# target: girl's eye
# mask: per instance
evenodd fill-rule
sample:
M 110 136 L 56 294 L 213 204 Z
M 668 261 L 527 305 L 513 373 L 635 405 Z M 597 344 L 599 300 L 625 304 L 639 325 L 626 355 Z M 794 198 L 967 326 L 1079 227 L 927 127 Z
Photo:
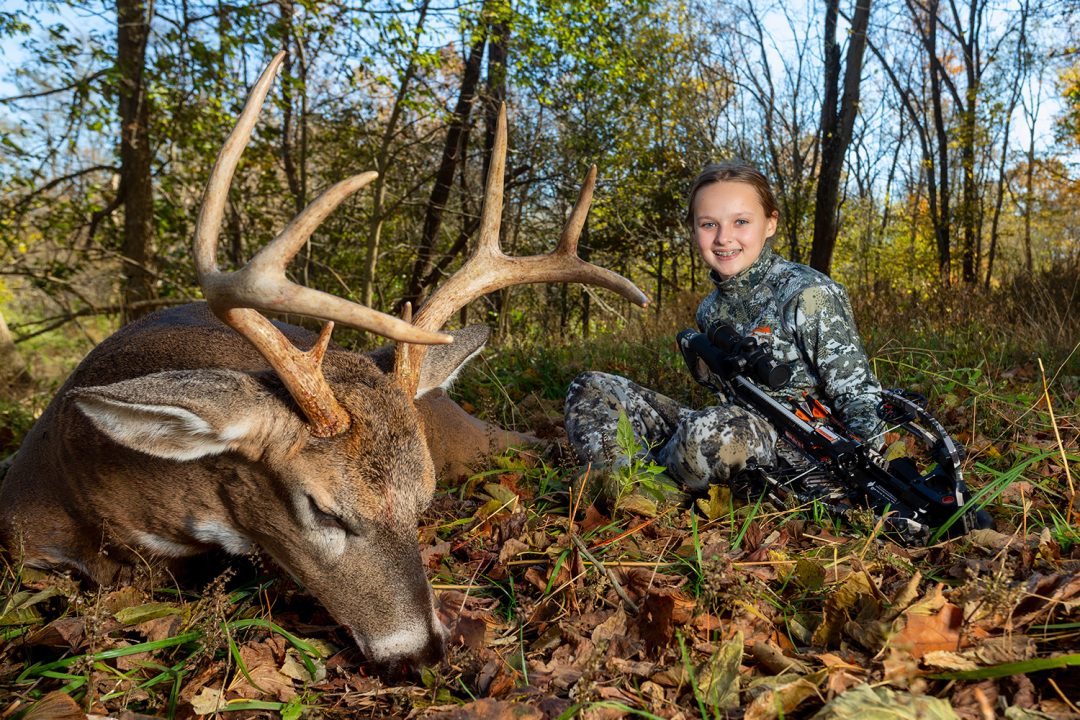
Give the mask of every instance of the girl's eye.
M 749 224 L 749 221 L 745 219 L 737 219 L 735 224 L 738 225 L 744 225 Z

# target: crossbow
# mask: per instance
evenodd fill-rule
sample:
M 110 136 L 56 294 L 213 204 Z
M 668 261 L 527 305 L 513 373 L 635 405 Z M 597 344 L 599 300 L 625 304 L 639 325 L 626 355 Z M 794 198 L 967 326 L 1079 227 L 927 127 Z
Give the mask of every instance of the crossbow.
M 883 390 L 877 412 L 888 432 L 901 430 L 913 436 L 925 450 L 930 466 L 924 473 L 909 455 L 888 459 L 867 439 L 859 438 L 813 396 L 776 398 L 762 387 L 779 393 L 791 379 L 791 367 L 772 358 L 765 343 L 753 335 L 742 337 L 729 325 L 718 324 L 705 333 L 687 329 L 677 335 L 678 345 L 694 379 L 714 393 L 766 419 L 779 433 L 776 462 L 766 466 L 752 462 L 734 478 L 734 483 L 766 494 L 778 503 L 820 501 L 833 512 L 844 516 L 859 508 L 867 508 L 882 521 L 883 532 L 907 544 L 925 544 L 935 529 L 945 526 L 948 535 L 959 535 L 986 524 L 988 516 L 970 503 L 962 475 L 963 449 L 925 408 L 925 398 L 902 390 Z

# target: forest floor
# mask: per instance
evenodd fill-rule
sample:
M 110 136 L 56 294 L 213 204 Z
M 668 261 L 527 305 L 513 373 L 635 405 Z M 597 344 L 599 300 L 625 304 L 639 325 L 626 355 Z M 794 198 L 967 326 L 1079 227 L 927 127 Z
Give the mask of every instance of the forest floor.
M 411 680 L 388 682 L 375 676 L 345 632 L 301 589 L 262 557 L 247 558 L 204 588 L 178 588 L 159 572 L 129 586 L 94 588 L 68 577 L 31 570 L 6 557 L 0 571 L 0 720 L 81 717 L 223 717 L 596 718 L 1040 718 L 1080 717 L 1080 530 L 1075 485 L 1080 482 L 1080 372 L 1074 334 L 1031 336 L 969 316 L 964 323 L 943 324 L 927 318 L 894 331 L 887 322 L 863 323 L 883 383 L 925 392 L 935 413 L 968 449 L 964 473 L 998 526 L 923 547 L 902 547 L 882 537 L 874 520 L 842 522 L 813 508 L 739 502 L 721 491 L 690 506 L 657 506 L 632 492 L 611 511 L 594 505 L 585 468 L 576 467 L 560 447 L 561 396 L 570 378 L 585 367 L 621 372 L 651 387 L 679 387 L 688 402 L 708 402 L 686 377 L 667 333 L 646 333 L 657 339 L 608 338 L 572 348 L 510 347 L 488 352 L 458 385 L 458 400 L 493 418 L 551 437 L 555 450 L 512 452 L 484 463 L 474 475 L 443 483 L 420 528 L 421 548 L 451 639 L 447 660 Z

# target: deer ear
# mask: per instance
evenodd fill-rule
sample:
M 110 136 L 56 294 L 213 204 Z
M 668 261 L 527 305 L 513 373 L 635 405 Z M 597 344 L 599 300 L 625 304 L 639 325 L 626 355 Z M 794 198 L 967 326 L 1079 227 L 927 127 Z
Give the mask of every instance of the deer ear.
M 462 329 L 450 332 L 454 339 L 454 343 L 443 345 L 433 345 L 428 348 L 421 366 L 419 386 L 415 397 L 419 398 L 437 388 L 448 389 L 466 363 L 482 350 L 490 335 L 490 329 L 485 325 L 473 325 Z
M 252 376 L 233 371 L 205 369 L 201 370 L 161 372 L 105 386 L 77 388 L 69 396 L 100 432 L 122 446 L 157 457 L 180 461 L 188 461 L 232 451 L 259 452 L 269 427 L 286 415 L 300 422 L 282 401 Z

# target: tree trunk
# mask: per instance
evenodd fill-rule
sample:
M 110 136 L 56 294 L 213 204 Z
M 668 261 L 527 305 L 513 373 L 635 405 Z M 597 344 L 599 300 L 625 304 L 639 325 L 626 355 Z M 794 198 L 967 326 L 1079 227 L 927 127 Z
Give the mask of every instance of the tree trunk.
M 1023 2 L 1021 10 L 1021 18 L 1015 55 L 1017 72 L 1009 100 L 1004 112 L 1005 119 L 1002 137 L 1001 154 L 998 170 L 997 187 L 991 225 L 990 241 L 984 287 L 990 289 L 997 247 L 999 221 L 1002 211 L 1005 189 L 1007 182 L 1007 165 L 1012 115 L 1019 101 L 1025 65 L 1024 59 L 1026 51 L 1026 31 L 1029 8 L 1029 3 Z
M 417 308 L 427 287 L 426 283 L 433 270 L 433 257 L 454 178 L 455 172 L 463 160 L 467 147 L 471 112 L 479 79 L 486 39 L 486 25 L 481 11 L 482 23 L 478 28 L 463 73 L 458 100 L 448 128 L 441 159 L 427 207 L 421 238 L 409 285 L 403 300 L 411 302 Z
M 838 105 L 840 65 L 840 47 L 836 40 L 837 20 L 839 13 L 839 0 L 829 0 L 826 13 L 825 50 L 825 95 L 823 100 L 820 133 L 822 153 L 815 208 L 814 231 L 810 261 L 811 266 L 824 273 L 829 274 L 838 232 L 838 211 L 842 173 L 847 149 L 850 144 L 858 108 L 863 57 L 865 51 L 871 0 L 858 0 L 851 24 L 850 38 L 844 72 L 843 94 Z
M 965 40 L 961 45 L 963 50 L 966 82 L 966 105 L 959 108 L 961 116 L 961 131 L 960 135 L 962 178 L 960 220 L 963 226 L 962 267 L 962 280 L 966 283 L 977 282 L 978 243 L 978 222 L 979 214 L 977 192 L 978 184 L 975 177 L 977 119 L 976 112 L 981 79 L 977 17 L 979 9 L 979 0 L 969 0 L 968 26 Z
M 120 156 L 121 160 L 120 185 L 124 208 L 124 233 L 122 246 L 124 287 L 124 321 L 128 322 L 146 313 L 147 309 L 139 310 L 137 303 L 153 298 L 153 270 L 150 266 L 153 253 L 154 229 L 152 162 L 149 131 L 149 102 L 144 79 L 146 49 L 150 22 L 148 7 L 144 0 L 117 0 L 117 67 L 119 75 L 118 106 L 121 129 Z
M 385 203 L 387 174 L 389 168 L 390 148 L 397 131 L 397 126 L 404 109 L 403 105 L 413 79 L 417 71 L 417 51 L 431 0 L 423 0 L 412 38 L 412 43 L 409 53 L 409 63 L 402 75 L 388 121 L 383 133 L 378 152 L 375 159 L 378 175 L 373 186 L 373 202 L 369 224 L 368 240 L 360 292 L 362 304 L 371 308 L 374 295 L 374 280 L 376 275 L 381 241 L 381 233 L 385 220 L 383 207 Z
M 945 72 L 937 55 L 938 0 L 929 0 L 926 17 L 928 28 L 924 42 L 931 64 L 931 98 L 933 109 L 933 117 L 936 139 L 938 180 L 935 182 L 932 177 L 929 182 L 931 213 L 935 220 L 934 225 L 939 261 L 939 275 L 943 284 L 948 285 L 950 281 L 951 264 L 950 245 L 951 213 L 950 213 L 948 139 L 945 124 L 943 105 L 942 76 Z

